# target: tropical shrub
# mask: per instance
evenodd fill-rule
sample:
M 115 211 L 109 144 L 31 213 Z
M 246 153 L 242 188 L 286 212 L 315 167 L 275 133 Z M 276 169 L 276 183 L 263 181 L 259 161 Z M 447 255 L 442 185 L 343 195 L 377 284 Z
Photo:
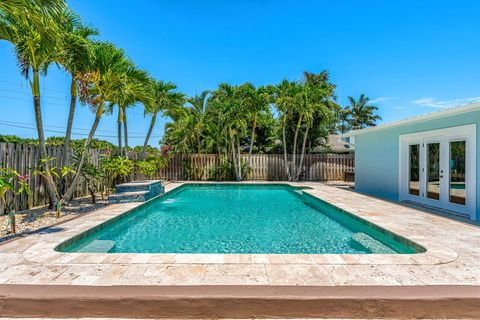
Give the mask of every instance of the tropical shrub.
M 56 217 L 60 219 L 61 213 L 61 208 L 62 204 L 59 189 L 59 180 L 68 176 L 76 173 L 74 169 L 68 166 L 64 166 L 60 167 L 53 166 L 53 162 L 57 159 L 50 157 L 48 158 L 40 159 L 36 166 L 33 168 L 32 173 L 33 175 L 37 175 L 43 178 L 43 179 L 47 179 L 53 182 L 52 185 L 53 191 L 55 194 L 57 201 L 53 204 L 56 211 Z
M 107 180 L 107 184 L 111 187 L 118 183 L 127 181 L 129 175 L 133 172 L 134 168 L 134 161 L 123 157 L 113 156 L 105 156 L 101 162 L 101 168 Z
M 139 171 L 149 179 L 153 179 L 157 173 L 158 172 L 157 167 L 155 161 L 143 160 L 139 161 L 137 161 L 136 165 L 139 169 Z
M 168 166 L 169 162 L 169 158 L 168 154 L 162 155 L 158 154 L 152 154 L 148 156 L 145 160 L 141 160 L 136 162 L 136 166 L 138 167 L 139 171 L 149 179 L 153 179 L 158 176 L 159 171 L 163 169 Z
M 93 163 L 90 155 L 88 155 L 87 158 L 79 169 L 81 177 L 85 180 L 87 187 L 89 193 L 93 204 L 97 203 L 96 202 L 96 195 L 99 191 L 103 198 L 103 193 L 101 187 L 102 182 L 106 179 L 106 175 L 104 171 L 99 168 Z M 80 160 L 81 149 L 77 149 L 72 156 L 73 164 L 77 168 Z
M 7 223 L 10 227 L 10 233 L 16 233 L 16 226 L 14 205 L 16 200 L 19 195 L 25 192 L 29 198 L 29 203 L 31 203 L 30 199 L 32 194 L 29 187 L 28 183 L 29 177 L 20 175 L 18 172 L 10 168 L 4 167 L 3 164 L 0 164 L 0 202 L 4 204 L 6 212 L 8 215 Z

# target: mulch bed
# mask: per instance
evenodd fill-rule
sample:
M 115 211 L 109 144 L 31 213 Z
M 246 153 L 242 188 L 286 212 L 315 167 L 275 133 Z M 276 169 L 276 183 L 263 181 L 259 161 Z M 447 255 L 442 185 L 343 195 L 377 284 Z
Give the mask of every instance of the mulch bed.
M 34 232 L 34 231 L 56 223 L 74 218 L 91 212 L 100 208 L 104 207 L 108 204 L 106 199 L 103 200 L 98 198 L 96 204 L 92 204 L 89 196 L 72 200 L 69 204 L 62 207 L 62 215 L 58 220 L 56 217 L 56 212 L 53 210 L 49 210 L 48 207 L 39 207 L 19 212 L 15 215 L 16 219 L 17 230 L 17 234 L 10 234 L 10 227 L 8 224 L 8 215 L 0 215 L 0 242 L 28 233 Z

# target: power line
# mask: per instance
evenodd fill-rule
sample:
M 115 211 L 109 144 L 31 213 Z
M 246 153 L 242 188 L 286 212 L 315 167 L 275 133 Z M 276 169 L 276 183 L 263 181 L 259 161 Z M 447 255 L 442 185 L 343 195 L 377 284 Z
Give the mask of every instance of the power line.
M 27 91 L 21 91 L 3 88 L 0 88 L 0 91 L 4 91 L 6 92 L 19 94 L 23 95 L 27 95 L 31 97 L 31 93 Z M 45 98 L 61 100 L 63 101 L 68 100 L 69 97 L 67 95 L 61 96 L 43 95 L 40 96 L 44 98 Z
M 24 125 L 4 123 L 3 121 L 0 121 L 0 125 L 4 126 L 22 128 L 24 129 L 37 130 L 36 127 L 32 127 Z M 119 136 L 115 135 L 97 135 L 97 134 L 94 136 L 105 138 L 116 138 Z M 44 129 L 45 132 L 58 133 L 63 134 L 66 132 L 56 130 Z M 72 135 L 81 136 L 89 136 L 87 135 L 89 134 L 85 133 L 72 132 Z M 146 137 L 144 136 L 128 136 L 129 139 L 143 139 Z M 150 137 L 154 138 L 159 138 L 162 136 L 155 135 Z
M 0 98 L 2 98 L 14 100 L 25 102 L 31 102 L 32 100 L 27 99 L 23 99 L 20 97 L 13 97 L 0 95 Z M 47 102 L 46 104 L 50 105 L 61 106 L 65 107 L 65 104 L 63 104 L 52 102 Z
M 26 83 L 15 82 L 3 80 L 0 80 L 0 83 L 4 83 L 9 84 L 19 85 L 23 87 L 24 86 L 28 87 L 29 85 L 27 80 Z M 44 85 L 41 89 L 44 90 L 53 91 L 63 93 L 65 93 L 65 90 L 55 89 L 50 89 L 52 88 L 46 89 Z
M 8 124 L 23 125 L 32 126 L 36 126 L 35 124 L 22 122 L 12 121 L 0 120 L 0 122 Z M 44 124 L 43 126 L 45 127 L 56 128 L 66 129 L 66 127 L 64 126 L 52 125 L 48 125 Z M 104 132 L 117 133 L 117 131 L 113 130 L 102 130 L 98 129 L 97 132 Z M 88 131 L 91 129 L 84 128 L 80 128 L 72 127 L 72 129 L 77 130 L 81 130 Z M 146 135 L 146 133 L 138 132 L 130 132 L 128 133 L 142 135 Z M 152 135 L 155 136 L 157 135 Z

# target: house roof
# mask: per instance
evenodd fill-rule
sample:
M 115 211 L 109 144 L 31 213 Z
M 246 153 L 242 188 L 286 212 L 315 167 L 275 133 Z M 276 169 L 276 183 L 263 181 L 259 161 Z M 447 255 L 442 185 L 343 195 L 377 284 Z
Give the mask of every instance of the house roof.
M 330 134 L 328 135 L 328 139 L 326 142 L 326 148 L 330 151 L 336 153 L 341 153 L 354 152 L 354 145 L 348 141 L 342 140 L 342 135 Z
M 352 131 L 344 134 L 343 133 L 342 137 L 350 137 L 359 135 L 375 131 L 378 131 L 389 128 L 397 127 L 401 126 L 429 120 L 443 118 L 448 116 L 460 114 L 470 112 L 476 110 L 480 110 L 480 103 L 474 103 L 470 104 L 448 108 L 442 110 L 411 117 L 401 120 L 391 122 L 380 125 Z

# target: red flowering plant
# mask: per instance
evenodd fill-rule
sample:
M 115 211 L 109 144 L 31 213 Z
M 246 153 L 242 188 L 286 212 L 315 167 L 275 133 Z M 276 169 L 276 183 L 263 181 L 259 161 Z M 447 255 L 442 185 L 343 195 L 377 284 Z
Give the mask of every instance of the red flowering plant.
M 7 224 L 7 228 L 10 227 L 10 233 L 16 233 L 16 227 L 15 212 L 14 208 L 17 197 L 24 192 L 27 194 L 29 201 L 29 206 L 31 203 L 31 197 L 32 193 L 28 184 L 29 180 L 29 175 L 21 175 L 16 171 L 10 168 L 6 167 L 0 163 L 0 202 L 4 205 L 6 212 L 8 215 Z
M 160 149 L 161 155 L 164 157 L 168 157 L 170 152 L 172 151 L 172 146 L 170 145 L 163 145 Z

